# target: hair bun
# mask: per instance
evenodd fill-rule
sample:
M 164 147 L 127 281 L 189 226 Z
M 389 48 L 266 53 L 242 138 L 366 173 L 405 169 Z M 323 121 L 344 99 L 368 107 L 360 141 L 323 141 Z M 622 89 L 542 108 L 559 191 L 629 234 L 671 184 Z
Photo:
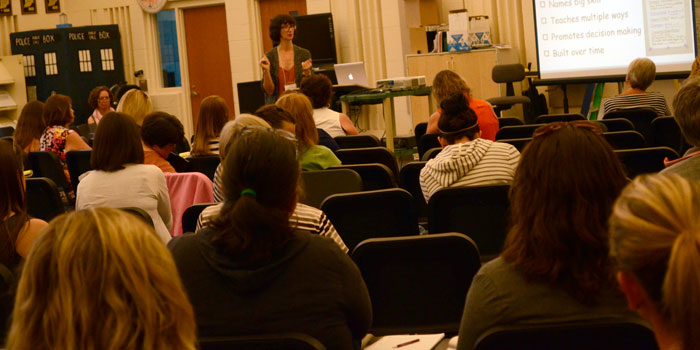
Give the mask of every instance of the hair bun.
M 461 93 L 455 93 L 442 101 L 440 104 L 441 110 L 442 108 L 443 113 L 452 114 L 458 113 L 465 110 L 469 108 L 469 104 L 467 98 Z

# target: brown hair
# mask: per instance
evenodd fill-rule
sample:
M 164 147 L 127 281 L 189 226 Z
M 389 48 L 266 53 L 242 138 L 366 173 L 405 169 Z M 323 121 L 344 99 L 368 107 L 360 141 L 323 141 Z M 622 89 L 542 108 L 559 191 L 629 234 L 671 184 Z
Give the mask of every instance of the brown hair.
M 177 144 L 183 141 L 184 135 L 184 128 L 181 122 L 174 116 L 162 111 L 157 111 L 149 114 L 143 119 L 143 121 L 140 132 L 142 140 L 149 146 L 158 145 L 156 146 L 163 147 L 170 144 Z
M 700 55 L 698 55 L 694 61 L 691 67 L 690 77 L 695 77 L 700 76 Z
M 144 161 L 144 154 L 139 133 L 139 129 L 134 120 L 129 116 L 123 113 L 115 112 L 109 112 L 103 118 L 98 125 L 96 131 L 90 161 L 93 169 L 111 172 L 124 169 L 124 164 L 142 164 Z
M 328 106 L 333 95 L 332 87 L 332 83 L 329 78 L 322 74 L 316 74 L 303 78 L 300 84 L 300 91 L 309 98 L 314 109 L 322 108 Z
M 0 219 L 3 221 L 4 229 L 0 231 L 7 233 L 7 237 L 0 237 L 0 262 L 11 268 L 16 255 L 16 241 L 20 231 L 24 227 L 24 223 L 30 219 L 27 213 L 25 194 L 25 187 L 23 181 L 23 157 L 21 149 L 6 140 L 0 140 L 0 193 L 4 193 L 3 198 L 0 202 Z M 9 219 L 11 212 L 16 217 L 19 224 L 14 226 L 12 230 L 9 224 Z
M 476 114 L 469 106 L 467 98 L 462 93 L 456 93 L 447 98 L 442 100 L 440 104 L 442 111 L 438 124 L 438 128 L 440 132 L 440 136 L 446 140 L 448 144 L 454 144 L 456 140 L 463 138 L 465 136 L 472 140 L 475 138 L 476 134 L 480 131 Z
M 503 259 L 523 274 L 529 280 L 538 280 L 563 289 L 582 303 L 594 304 L 601 288 L 611 285 L 608 255 L 608 241 L 607 222 L 613 203 L 627 181 L 622 166 L 612 148 L 603 137 L 599 126 L 588 122 L 561 122 L 546 125 L 537 129 L 532 140 L 524 149 L 510 191 L 511 228 L 508 233 L 502 255 Z
M 283 95 L 277 100 L 276 104 L 288 111 L 293 115 L 296 121 L 295 128 L 296 137 L 299 143 L 300 155 L 306 150 L 311 147 L 318 144 L 319 140 L 318 132 L 313 117 L 313 110 L 310 101 L 304 94 L 298 93 L 288 93 Z
M 45 104 L 42 117 L 46 126 L 65 126 L 72 121 L 71 108 L 72 102 L 71 98 L 65 95 L 57 94 L 48 98 Z
M 647 58 L 638 58 L 629 63 L 627 76 L 630 86 L 642 90 L 646 90 L 654 81 L 656 74 L 656 67 L 653 61 Z
M 456 73 L 450 70 L 445 70 L 438 72 L 433 81 L 432 93 L 435 100 L 438 104 L 447 97 L 457 93 L 470 95 L 471 90 L 463 78 Z
M 17 121 L 17 126 L 13 134 L 14 142 L 17 145 L 23 150 L 30 145 L 34 140 L 38 140 L 46 127 L 43 117 L 44 103 L 40 101 L 31 101 L 24 106 Z
M 257 109 L 254 114 L 267 122 L 273 128 L 278 129 L 282 128 L 282 122 L 288 122 L 294 124 L 296 123 L 295 117 L 285 109 L 279 106 L 275 105 L 266 105 Z
M 275 45 L 279 44 L 281 36 L 282 25 L 287 24 L 291 25 L 296 26 L 295 18 L 287 14 L 280 14 L 270 19 L 269 31 L 269 35 L 271 39 Z
M 103 85 L 104 86 L 98 86 L 91 90 L 91 91 L 88 98 L 88 103 L 91 108 L 95 109 L 98 107 L 98 103 L 99 95 L 100 95 L 102 91 L 107 91 L 109 95 L 110 101 L 110 106 L 112 105 L 111 104 L 114 99 L 114 97 L 112 93 L 108 87 Z
M 228 108 L 224 99 L 218 96 L 213 95 L 204 98 L 200 106 L 197 124 L 195 130 L 195 134 L 191 152 L 192 156 L 211 154 L 209 147 L 209 141 L 219 136 L 223 127 L 229 119 L 229 113 Z
M 700 145 L 700 75 L 686 80 L 680 89 L 676 94 L 673 101 L 674 113 L 674 118 L 677 122 L 684 136 L 688 143 L 694 146 Z

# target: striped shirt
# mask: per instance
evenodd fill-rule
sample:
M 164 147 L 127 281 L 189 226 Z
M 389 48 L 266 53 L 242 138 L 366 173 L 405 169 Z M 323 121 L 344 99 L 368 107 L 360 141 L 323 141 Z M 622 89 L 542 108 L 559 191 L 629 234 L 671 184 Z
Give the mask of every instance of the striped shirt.
M 290 219 L 290 224 L 297 229 L 305 230 L 318 235 L 330 238 L 340 247 L 343 252 L 347 253 L 349 250 L 326 215 L 321 210 L 298 202 L 295 210 Z M 220 203 L 208 207 L 203 210 L 198 219 L 196 228 L 196 232 L 198 232 L 219 214 L 224 203 Z
M 219 143 L 220 139 L 217 137 L 218 138 L 211 139 L 208 144 L 209 148 L 208 147 L 209 151 L 210 154 L 219 155 Z
M 607 114 L 613 111 L 621 109 L 648 107 L 654 110 L 657 114 L 657 116 L 669 116 L 671 115 L 669 107 L 663 94 L 659 92 L 650 92 L 648 93 L 640 94 L 620 95 L 609 98 L 603 101 L 602 111 L 602 115 Z
M 420 183 L 426 203 L 434 193 L 440 189 L 448 187 L 469 186 L 478 186 L 498 184 L 508 184 L 512 182 L 516 167 L 520 158 L 520 154 L 516 148 L 509 144 L 491 141 L 479 138 L 471 141 L 447 146 L 433 159 L 429 160 L 421 171 L 420 176 Z

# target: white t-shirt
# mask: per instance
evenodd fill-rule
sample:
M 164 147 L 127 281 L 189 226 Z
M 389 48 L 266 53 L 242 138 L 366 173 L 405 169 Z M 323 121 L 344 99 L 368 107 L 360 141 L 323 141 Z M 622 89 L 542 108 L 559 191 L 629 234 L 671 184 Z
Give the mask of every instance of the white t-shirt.
M 346 136 L 346 134 L 340 123 L 340 113 L 332 110 L 330 108 L 324 107 L 325 108 L 313 109 L 313 117 L 317 128 L 322 129 L 327 132 L 330 136 L 334 138 L 338 136 Z

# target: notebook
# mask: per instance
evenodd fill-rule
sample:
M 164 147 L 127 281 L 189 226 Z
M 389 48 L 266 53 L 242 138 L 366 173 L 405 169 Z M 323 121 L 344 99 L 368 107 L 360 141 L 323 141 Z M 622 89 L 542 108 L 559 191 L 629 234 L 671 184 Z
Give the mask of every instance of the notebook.
M 369 86 L 363 62 L 354 62 L 352 63 L 335 64 L 334 68 L 338 83 L 338 85 L 358 85 L 367 87 Z

